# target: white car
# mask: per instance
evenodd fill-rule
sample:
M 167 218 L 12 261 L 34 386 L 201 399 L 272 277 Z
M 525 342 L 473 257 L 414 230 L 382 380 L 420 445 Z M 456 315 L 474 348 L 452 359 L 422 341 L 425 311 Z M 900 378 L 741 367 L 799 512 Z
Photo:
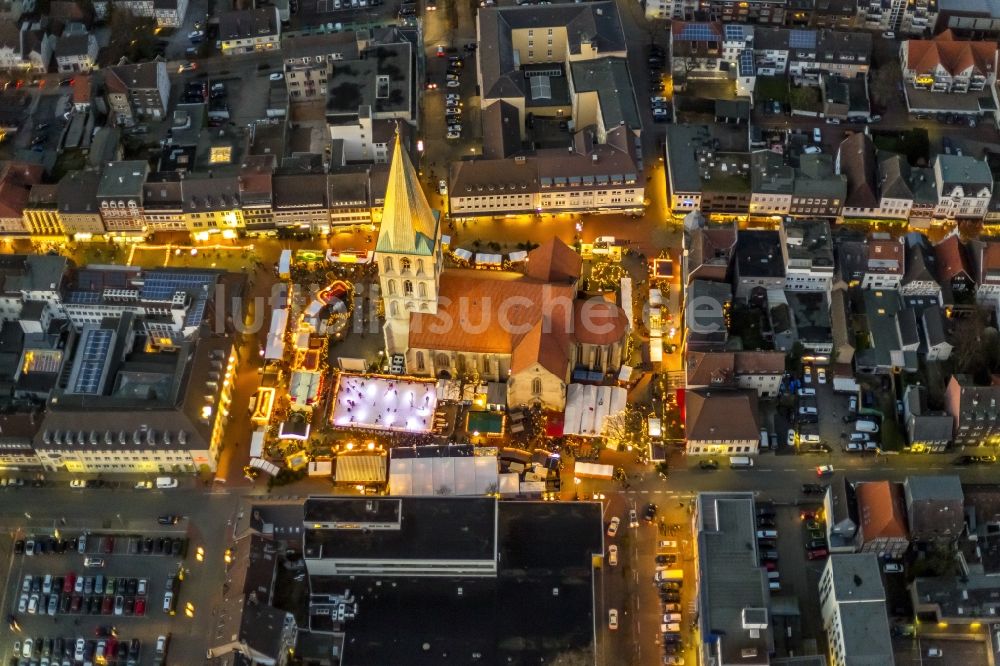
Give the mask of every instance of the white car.
M 190 40 L 194 40 L 199 39 L 204 37 L 204 31 L 199 30 L 195 30 L 188 33 L 187 38 Z
M 639 523 L 636 510 L 631 508 L 629 511 L 629 528 L 635 528 L 639 526 Z
M 138 596 L 142 596 L 146 595 L 148 586 L 148 581 L 145 577 L 138 580 L 136 593 Z
M 25 575 L 22 585 L 21 591 L 27 593 L 31 592 L 31 587 L 33 579 L 33 576 L 29 574 L 30 575 Z
M 82 638 L 78 638 L 75 643 L 74 656 L 74 660 L 77 662 L 83 662 L 86 646 L 86 640 Z
M 674 540 L 662 540 L 658 542 L 657 546 L 659 549 L 674 550 L 678 550 L 678 541 Z
M 883 568 L 885 573 L 902 573 L 904 569 L 902 565 L 898 563 L 892 562 L 885 563 Z
M 794 429 L 789 429 L 787 435 L 787 445 L 791 447 L 795 446 L 796 438 L 796 434 Z
M 33 615 L 38 612 L 39 602 L 39 594 L 32 594 L 29 600 L 27 611 L 28 613 Z
M 802 370 L 803 374 L 803 379 L 805 383 L 812 383 L 812 368 L 808 365 L 804 365 Z
M 178 69 L 178 73 L 182 73 L 190 71 L 197 69 L 197 64 L 193 62 L 187 61 L 189 62 L 184 62 L 179 65 Z
M 462 125 L 455 123 L 447 125 L 447 131 L 450 132 L 456 132 L 460 133 L 462 129 Z
M 440 179 L 438 185 L 438 191 L 441 196 L 447 196 L 447 183 L 445 179 Z
M 841 120 L 837 118 L 827 118 L 826 120 L 826 124 L 837 125 L 841 124 Z
M 824 465 L 816 467 L 816 471 L 817 475 L 821 477 L 832 475 L 834 472 L 834 467 L 831 465 Z
M 22 653 L 21 653 L 24 658 L 29 658 L 33 656 L 33 639 L 29 638 L 24 641 L 22 648 Z M 82 661 L 82 655 L 80 660 Z
M 29 598 L 27 594 L 21 594 L 18 603 L 18 613 L 26 613 Z
M 455 88 L 460 87 L 461 83 L 460 81 L 456 80 L 448 80 L 446 84 L 447 87 L 451 88 Z
M 669 102 L 665 97 L 659 96 L 652 96 L 651 99 L 651 104 L 665 104 Z
M 822 143 L 822 136 L 820 128 L 817 127 L 813 129 L 813 139 L 815 143 Z
M 613 608 L 609 610 L 609 630 L 617 630 L 619 625 L 618 622 L 618 610 Z
M 461 136 L 460 132 L 454 131 L 448 131 L 446 135 L 446 138 L 450 140 L 451 139 L 459 139 Z
M 893 40 L 896 38 L 894 31 L 886 31 L 881 34 L 884 39 Z
M 616 516 L 611 518 L 607 531 L 607 535 L 610 537 L 616 536 L 620 523 L 621 522 L 619 517 Z
M 458 93 L 446 93 L 445 97 L 446 101 L 458 101 L 462 98 L 461 97 Z
M 617 545 L 610 545 L 608 548 L 608 558 L 610 566 L 617 566 L 618 562 L 618 549 Z
M 817 375 L 819 384 L 827 384 L 827 379 L 826 370 L 823 368 L 819 368 L 817 371 Z
M 927 657 L 939 658 L 943 657 L 943 653 L 942 649 L 938 648 L 929 648 L 927 652 Z
M 271 73 L 269 76 L 269 80 L 272 81 L 279 81 L 283 80 L 283 75 L 282 73 L 274 72 L 276 73 Z
M 456 95 L 456 99 L 446 99 L 445 103 L 447 108 L 458 108 L 461 104 Z
M 81 479 L 75 479 L 70 482 L 70 487 L 75 489 L 84 488 L 86 487 L 86 482 Z

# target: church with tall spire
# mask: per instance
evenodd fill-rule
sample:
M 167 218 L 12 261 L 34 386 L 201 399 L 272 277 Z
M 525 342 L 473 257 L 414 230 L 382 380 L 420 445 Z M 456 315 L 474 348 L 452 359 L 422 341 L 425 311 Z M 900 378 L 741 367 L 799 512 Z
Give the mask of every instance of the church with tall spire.
M 406 352 L 408 344 L 410 313 L 437 313 L 439 285 L 442 266 L 441 232 L 439 215 L 429 205 L 411 161 L 403 147 L 400 135 L 397 130 L 384 202 L 380 229 L 375 250 L 375 258 L 379 271 L 379 281 L 385 312 L 386 322 L 383 329 L 386 351 L 389 355 Z

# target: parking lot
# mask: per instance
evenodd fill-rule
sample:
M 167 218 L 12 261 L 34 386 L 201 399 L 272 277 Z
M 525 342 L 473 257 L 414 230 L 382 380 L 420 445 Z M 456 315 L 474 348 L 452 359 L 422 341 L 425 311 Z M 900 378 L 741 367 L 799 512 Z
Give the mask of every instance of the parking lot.
M 797 615 L 790 613 L 776 614 L 776 624 L 780 620 L 784 628 L 781 632 L 775 632 L 776 648 L 779 654 L 804 654 L 803 645 L 815 646 L 821 654 L 825 651 L 825 636 L 820 615 L 818 583 L 826 559 L 822 556 L 810 561 L 807 557 L 806 544 L 809 539 L 801 511 L 819 511 L 819 502 L 805 502 L 800 505 L 772 505 L 774 514 L 774 529 L 778 535 L 773 541 L 764 541 L 760 551 L 775 551 L 778 557 L 771 565 L 763 563 L 778 573 L 776 581 L 780 587 L 771 591 L 772 598 L 785 600 L 780 607 L 797 606 Z
M 185 551 L 188 545 L 183 522 L 179 525 L 150 527 L 140 533 L 124 533 L 114 530 L 75 534 L 61 533 L 57 527 L 45 535 L 16 532 L 4 550 L 11 553 L 3 597 L 8 613 L 8 630 L 2 642 L 2 654 L 20 664 L 102 663 L 134 666 L 160 663 L 155 652 L 157 636 L 169 636 L 176 614 L 183 614 L 187 601 L 180 578 L 185 577 Z M 175 595 L 170 612 L 163 610 L 166 587 L 170 578 L 174 578 Z

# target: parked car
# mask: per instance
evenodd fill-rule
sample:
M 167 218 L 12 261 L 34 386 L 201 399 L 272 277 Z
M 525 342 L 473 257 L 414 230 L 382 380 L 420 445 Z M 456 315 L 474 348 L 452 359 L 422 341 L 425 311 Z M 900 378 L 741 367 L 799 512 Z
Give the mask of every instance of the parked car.
M 621 522 L 619 517 L 616 516 L 611 518 L 607 531 L 607 535 L 610 537 L 615 537 L 617 533 L 620 523 Z
M 895 562 L 888 562 L 884 564 L 883 569 L 885 573 L 901 573 L 904 571 L 904 567 L 900 564 Z
M 608 560 L 610 566 L 617 566 L 618 562 L 618 546 L 613 544 L 608 546 Z

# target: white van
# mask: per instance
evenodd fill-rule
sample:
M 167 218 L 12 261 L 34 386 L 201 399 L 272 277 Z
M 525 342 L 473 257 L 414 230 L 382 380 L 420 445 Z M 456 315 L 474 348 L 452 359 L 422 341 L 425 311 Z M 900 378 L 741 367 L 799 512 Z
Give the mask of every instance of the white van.
M 679 633 L 681 630 L 679 623 L 661 623 L 660 628 L 662 634 L 671 633 Z
M 770 440 L 768 432 L 766 429 L 760 429 L 760 450 L 768 450 L 769 448 Z
M 156 477 L 156 489 L 170 489 L 178 487 L 178 482 L 175 478 L 171 477 Z
M 872 433 L 876 433 L 879 431 L 879 427 L 877 423 L 873 421 L 860 419 L 855 423 L 855 427 L 858 432 Z
M 745 469 L 752 468 L 754 464 L 752 458 L 745 456 L 733 456 L 728 459 L 731 469 Z
M 819 435 L 814 433 L 809 434 L 800 434 L 800 439 L 803 443 L 810 444 L 817 444 L 821 443 Z
M 84 567 L 91 568 L 100 568 L 105 566 L 105 562 L 103 558 L 97 557 L 86 557 L 84 560 Z
M 816 389 L 814 388 L 804 387 L 797 389 L 797 395 L 801 397 L 810 397 L 816 395 Z

